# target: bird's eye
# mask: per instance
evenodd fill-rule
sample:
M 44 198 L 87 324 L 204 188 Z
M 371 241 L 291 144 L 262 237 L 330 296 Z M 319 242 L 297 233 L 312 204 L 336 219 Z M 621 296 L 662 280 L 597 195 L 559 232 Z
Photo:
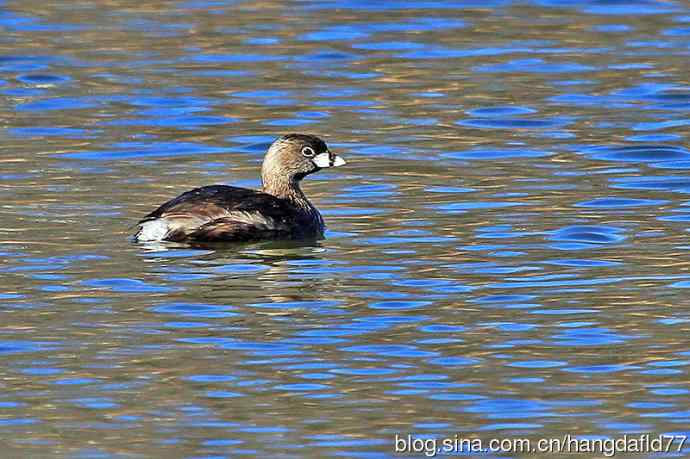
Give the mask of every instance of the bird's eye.
M 306 146 L 302 148 L 301 152 L 303 155 L 304 156 L 310 158 L 315 156 L 315 150 L 310 147 Z

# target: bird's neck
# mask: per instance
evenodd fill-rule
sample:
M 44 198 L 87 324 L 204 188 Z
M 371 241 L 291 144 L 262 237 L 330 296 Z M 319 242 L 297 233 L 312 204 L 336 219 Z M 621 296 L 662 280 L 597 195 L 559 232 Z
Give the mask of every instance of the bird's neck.
M 318 236 L 323 235 L 325 225 L 322 217 L 319 212 L 306 197 L 300 187 L 300 180 L 295 178 L 280 177 L 272 174 L 262 174 L 262 191 L 278 198 L 287 200 L 297 208 L 302 216 L 304 225 L 303 230 L 310 234 Z
M 266 193 L 282 199 L 290 200 L 301 207 L 313 207 L 302 191 L 300 185 L 300 181 L 294 177 L 279 176 L 271 174 L 262 174 L 262 191 Z

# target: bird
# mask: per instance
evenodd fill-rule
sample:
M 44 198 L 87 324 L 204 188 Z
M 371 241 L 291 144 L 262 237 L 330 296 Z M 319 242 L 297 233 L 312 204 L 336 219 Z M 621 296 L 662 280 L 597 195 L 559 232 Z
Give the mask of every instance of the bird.
M 313 135 L 303 134 L 287 134 L 275 140 L 268 149 L 262 164 L 261 173 L 262 189 L 256 190 L 224 185 L 210 185 L 188 191 L 166 202 L 137 222 L 138 228 L 132 239 L 137 242 L 157 242 L 161 241 L 182 242 L 214 242 L 233 241 L 237 242 L 288 239 L 322 239 L 324 234 L 325 223 L 317 208 L 308 200 L 300 187 L 300 183 L 305 177 L 322 169 L 345 165 L 346 161 L 340 156 L 333 153 L 322 139 Z

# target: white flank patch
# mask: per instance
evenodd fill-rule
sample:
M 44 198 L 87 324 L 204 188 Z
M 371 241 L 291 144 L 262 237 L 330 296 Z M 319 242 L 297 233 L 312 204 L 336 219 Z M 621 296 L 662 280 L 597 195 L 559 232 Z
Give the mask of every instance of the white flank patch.
M 135 237 L 139 241 L 161 241 L 165 238 L 169 231 L 168 222 L 164 219 L 155 219 L 140 224 L 140 230 Z
M 205 224 L 214 222 L 206 218 L 201 218 L 197 216 L 183 216 L 175 214 L 144 222 L 140 224 L 140 230 L 136 235 L 136 240 L 140 242 L 159 242 L 164 240 L 168 235 L 179 231 L 188 234 L 200 228 Z M 272 218 L 265 216 L 258 212 L 236 211 L 232 211 L 221 215 L 218 219 L 224 219 L 255 226 L 258 228 L 273 229 L 277 229 L 276 222 Z

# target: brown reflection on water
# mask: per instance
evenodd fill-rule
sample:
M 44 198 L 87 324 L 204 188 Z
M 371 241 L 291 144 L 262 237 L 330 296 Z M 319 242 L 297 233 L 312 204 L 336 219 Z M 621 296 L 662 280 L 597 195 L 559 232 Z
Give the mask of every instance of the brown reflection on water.
M 534 438 L 680 431 L 686 420 L 688 325 L 687 189 L 663 177 L 685 178 L 687 142 L 686 5 L 646 1 L 648 8 L 677 7 L 677 11 L 645 15 L 635 3 L 627 15 L 595 14 L 593 1 L 562 8 L 498 1 L 455 10 L 444 4 L 371 11 L 351 4 L 260 2 L 9 2 L 0 15 L 0 141 L 0 312 L 3 316 L 0 421 L 8 454 L 81 457 L 245 455 L 263 457 L 391 455 L 395 433 Z M 196 186 L 223 182 L 256 188 L 262 153 L 273 138 L 290 130 L 317 133 L 348 159 L 348 167 L 310 177 L 303 188 L 327 217 L 329 237 L 312 245 L 275 243 L 240 246 L 134 245 L 128 238 L 135 221 L 163 201 Z M 594 158 L 590 146 L 647 145 L 647 157 Z M 635 181 L 658 180 L 656 189 Z

